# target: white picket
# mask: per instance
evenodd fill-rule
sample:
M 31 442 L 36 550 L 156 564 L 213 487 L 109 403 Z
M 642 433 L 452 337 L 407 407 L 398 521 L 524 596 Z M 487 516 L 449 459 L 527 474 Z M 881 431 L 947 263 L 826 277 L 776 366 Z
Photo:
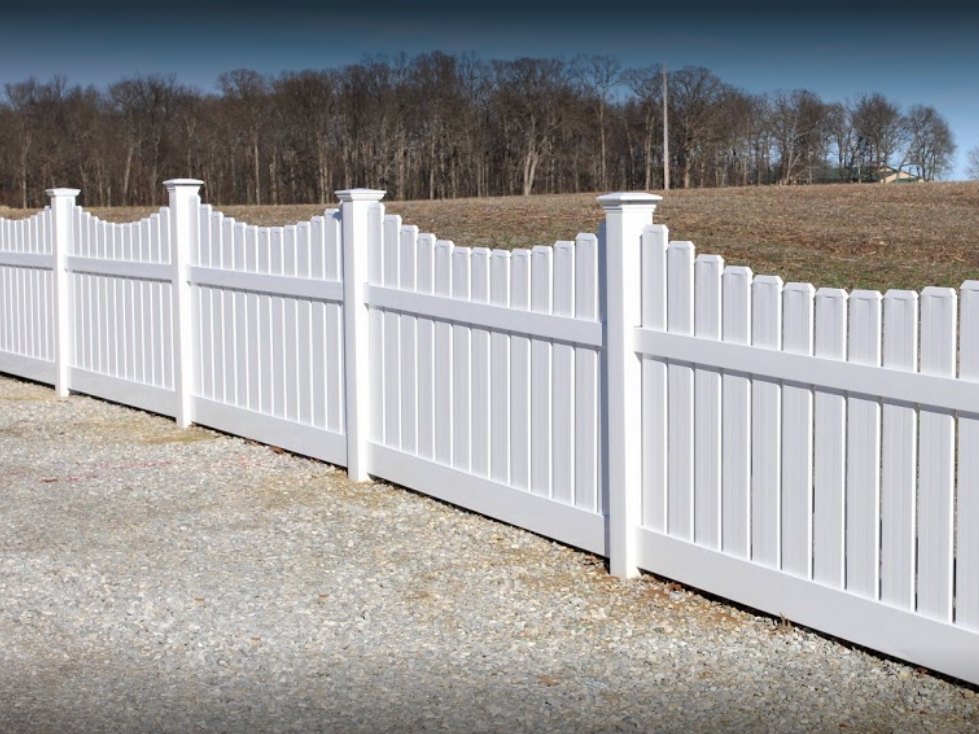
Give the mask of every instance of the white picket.
M 813 578 L 821 584 L 843 589 L 845 582 L 845 558 L 844 549 L 846 466 L 846 396 L 840 392 L 816 387 L 814 399 L 814 457 L 813 480 L 814 487 L 813 516 Z M 814 353 L 816 357 L 841 361 L 846 360 L 847 340 L 847 292 L 841 289 L 821 288 L 815 294 L 815 336 Z
M 471 361 L 472 337 L 470 325 L 457 323 L 452 326 L 452 366 L 451 370 L 452 392 L 452 467 L 468 473 L 471 467 L 472 409 L 472 368 Z M 471 249 L 466 247 L 456 247 L 452 254 L 452 298 L 459 301 L 471 301 L 472 278 Z
M 846 589 L 852 593 L 875 600 L 879 592 L 879 555 L 880 433 L 880 402 L 876 397 L 850 394 L 847 413 L 846 542 Z M 881 361 L 881 294 L 876 291 L 854 290 L 849 297 L 849 362 L 879 367 Z
M 336 433 L 345 433 L 346 410 L 344 403 L 344 358 L 342 328 L 343 319 L 342 306 L 334 301 L 324 305 L 325 339 L 324 345 L 325 375 L 326 429 Z M 339 216 L 337 210 L 328 210 L 324 217 L 324 248 L 323 271 L 325 279 L 330 282 L 340 282 L 342 273 L 341 236 Z
M 918 507 L 917 609 L 920 614 L 949 622 L 953 621 L 952 588 L 953 577 L 954 469 L 955 417 L 951 411 L 923 407 L 920 412 Z M 922 290 L 920 299 L 921 319 L 921 341 L 920 372 L 926 374 L 954 377 L 956 372 L 956 321 L 957 295 L 953 289 L 930 287 Z
M 573 505 L 575 496 L 575 387 L 574 378 L 575 348 L 570 344 L 556 341 L 553 346 L 553 392 L 552 401 L 553 453 L 552 496 L 555 500 Z M 553 277 L 553 311 L 556 315 L 573 318 L 575 314 L 574 296 L 575 292 L 575 243 L 568 241 L 559 241 L 554 244 Z
M 493 331 L 491 338 L 490 416 L 491 424 L 490 447 L 490 478 L 505 485 L 510 483 L 510 371 L 510 337 L 506 332 Z M 493 250 L 490 261 L 490 301 L 494 306 L 510 307 L 510 252 L 505 250 Z
M 372 399 L 370 403 L 370 428 L 368 435 L 371 442 L 383 445 L 386 436 L 385 415 L 385 366 L 386 362 L 385 347 L 385 313 L 382 309 L 371 308 L 369 312 L 369 338 L 371 359 L 369 365 L 369 382 Z M 384 245 L 384 231 L 375 231 L 372 226 L 368 243 L 368 283 L 372 285 L 383 285 L 386 272 L 384 258 L 386 253 Z
M 667 488 L 667 532 L 672 536 L 687 540 L 693 540 L 694 432 L 694 396 L 693 369 L 690 364 L 673 362 L 668 365 L 667 384 L 668 425 Z M 667 292 L 667 330 L 671 333 L 691 335 L 694 329 L 694 286 L 693 271 L 695 252 L 692 242 L 671 242 L 666 252 L 668 285 Z
M 417 333 L 418 387 L 418 455 L 423 458 L 434 459 L 435 455 L 434 437 L 435 433 L 435 390 L 434 323 L 432 319 L 419 317 L 416 327 Z M 434 290 L 435 269 L 434 265 L 435 237 L 430 234 L 422 234 L 418 236 L 417 291 L 424 294 L 432 294 Z
M 382 326 L 383 327 L 384 355 L 381 367 L 383 373 L 384 391 L 382 406 L 384 417 L 384 428 L 383 441 L 385 445 L 397 449 L 401 449 L 401 410 L 402 406 L 401 391 L 401 317 L 398 312 L 391 310 L 384 312 Z M 401 271 L 400 258 L 401 253 L 400 232 L 402 221 L 399 215 L 386 215 L 383 224 L 383 248 L 384 252 L 382 282 L 385 287 L 394 288 L 398 286 Z
M 491 332 L 484 328 L 472 328 L 471 359 L 472 370 L 471 393 L 472 410 L 471 461 L 472 474 L 479 477 L 489 477 L 490 473 L 491 389 Z M 472 278 L 471 298 L 474 303 L 488 304 L 490 300 L 490 250 L 486 248 L 474 248 L 471 258 Z
M 959 417 L 957 493 L 956 498 L 956 537 L 955 622 L 957 626 L 979 632 L 979 414 L 961 413 Z M 960 290 L 960 357 L 959 378 L 973 382 L 979 381 L 979 281 L 965 281 Z
M 750 558 L 750 540 L 751 518 L 750 509 L 751 455 L 751 381 L 748 375 L 724 372 L 722 378 L 722 548 L 725 553 L 746 559 Z M 727 266 L 722 275 L 722 337 L 724 342 L 743 345 L 751 345 L 751 286 L 753 274 L 750 268 Z
M 600 494 L 600 406 L 599 355 L 597 350 L 578 346 L 574 351 L 575 414 L 574 429 L 574 501 L 575 507 L 592 512 L 599 512 Z M 597 238 L 590 234 L 581 234 L 576 237 L 574 252 L 574 314 L 577 319 L 587 321 L 597 321 L 599 317 Z
M 807 579 L 812 576 L 813 441 L 813 395 L 810 386 L 786 382 L 783 387 L 781 502 L 781 567 L 783 571 Z M 794 354 L 812 355 L 814 344 L 814 287 L 807 283 L 788 283 L 783 290 L 783 351 Z
M 668 440 L 668 375 L 668 367 L 665 360 L 642 357 L 642 404 L 643 478 L 642 525 L 649 529 L 662 532 L 667 531 Z M 662 225 L 651 225 L 644 230 L 641 239 L 641 315 L 643 327 L 663 332 L 667 330 L 667 267 L 668 229 Z
M 781 533 L 780 481 L 781 477 L 781 387 L 778 381 L 764 378 L 755 378 L 752 387 L 752 498 L 751 502 L 752 524 L 751 536 L 752 560 L 763 565 L 775 568 L 780 567 Z M 776 276 L 756 276 L 752 283 L 752 345 L 762 349 L 780 350 L 782 342 L 782 279 Z
M 510 484 L 517 489 L 530 490 L 531 396 L 531 358 L 530 339 L 520 334 L 514 334 L 510 341 L 510 398 L 511 402 L 510 429 Z M 516 311 L 529 311 L 531 303 L 531 254 L 529 250 L 513 250 L 510 260 L 511 271 L 510 282 L 510 307 Z
M 453 403 L 452 324 L 445 321 L 438 321 L 435 325 L 435 407 L 434 420 L 435 442 L 435 461 L 445 465 L 451 465 L 453 457 Z M 439 240 L 435 248 L 435 267 L 434 294 L 448 298 L 452 293 L 452 252 L 455 245 L 450 241 Z M 380 399 L 380 393 L 374 393 L 375 399 Z
M 416 319 L 412 314 L 401 314 L 400 324 L 401 332 L 400 338 L 401 360 L 399 367 L 401 383 L 399 388 L 401 399 L 401 447 L 403 451 L 413 454 L 417 451 L 417 402 L 418 398 L 416 340 Z M 400 267 L 398 289 L 414 293 L 417 286 L 417 276 L 416 265 L 418 228 L 414 226 L 401 226 L 399 240 L 400 253 L 399 257 Z
M 548 340 L 536 338 L 531 343 L 531 492 L 550 498 L 552 490 L 552 355 L 551 344 Z M 550 314 L 553 307 L 553 248 L 546 246 L 535 246 L 531 253 L 531 311 Z
M 910 610 L 914 609 L 916 495 L 917 438 L 917 408 L 913 405 L 884 399 L 882 409 L 881 526 L 881 601 Z M 888 290 L 883 298 L 883 367 L 915 373 L 918 365 L 918 294 L 912 291 Z
M 696 544 L 715 549 L 721 548 L 721 488 L 722 438 L 721 411 L 722 395 L 721 374 L 717 369 L 698 367 L 694 370 L 694 502 L 694 539 Z M 722 274 L 724 267 L 723 257 L 715 255 L 698 255 L 694 264 L 695 295 L 694 312 L 694 333 L 698 338 L 720 341 L 722 333 Z

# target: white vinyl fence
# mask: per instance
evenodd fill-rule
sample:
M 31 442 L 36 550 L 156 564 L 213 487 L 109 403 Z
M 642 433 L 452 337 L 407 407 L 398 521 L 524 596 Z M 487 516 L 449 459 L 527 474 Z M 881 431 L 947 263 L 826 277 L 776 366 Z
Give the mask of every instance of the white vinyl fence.
M 644 569 L 973 683 L 979 683 L 979 282 L 952 289 L 850 293 L 760 276 L 670 238 L 651 218 L 659 197 L 625 193 L 598 197 L 607 217 L 599 233 L 516 252 L 458 247 L 384 214 L 380 190 L 339 191 L 340 207 L 291 227 L 256 227 L 232 220 L 200 203 L 198 180 L 167 181 L 171 206 L 136 224 L 106 224 L 75 205 L 76 189 L 51 189 L 52 205 L 28 221 L 0 221 L 0 371 L 52 384 L 62 396 L 74 390 L 173 416 L 181 427 L 195 422 L 345 466 L 355 481 L 377 476 L 607 557 L 613 574 L 629 578 Z

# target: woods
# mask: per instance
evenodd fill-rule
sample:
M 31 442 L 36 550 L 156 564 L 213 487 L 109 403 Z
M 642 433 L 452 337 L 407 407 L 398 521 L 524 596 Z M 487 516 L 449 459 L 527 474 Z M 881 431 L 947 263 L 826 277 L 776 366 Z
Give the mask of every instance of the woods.
M 689 67 L 668 71 L 664 106 L 662 66 L 626 69 L 614 55 L 500 60 L 437 52 L 369 58 L 345 67 L 267 75 L 243 68 L 222 73 L 210 93 L 181 83 L 175 76 L 141 75 L 123 78 L 104 89 L 71 85 L 65 77 L 6 84 L 0 97 L 0 206 L 35 207 L 46 205 L 45 187 L 79 187 L 86 206 L 160 205 L 164 199 L 163 179 L 190 176 L 206 181 L 206 200 L 218 205 L 330 203 L 334 190 L 363 185 L 387 190 L 387 199 L 427 199 L 663 188 L 665 147 L 672 188 L 868 181 L 883 167 L 901 168 L 927 181 L 948 173 L 956 146 L 945 118 L 932 107 L 917 105 L 905 110 L 876 92 L 852 100 L 828 101 L 805 89 L 754 94 L 737 88 L 704 67 Z M 668 111 L 668 145 L 663 146 L 664 108 Z

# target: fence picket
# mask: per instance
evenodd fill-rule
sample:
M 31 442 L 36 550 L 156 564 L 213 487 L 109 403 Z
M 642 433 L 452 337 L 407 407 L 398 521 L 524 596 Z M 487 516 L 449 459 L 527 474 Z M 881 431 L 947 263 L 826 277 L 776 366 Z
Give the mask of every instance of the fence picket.
M 848 401 L 847 416 L 846 567 L 846 586 L 848 591 L 875 600 L 879 592 L 879 555 L 880 433 L 880 401 L 876 398 L 851 394 Z M 849 300 L 849 361 L 860 364 L 879 366 L 881 362 L 881 295 L 878 291 L 852 291 Z
M 404 451 L 414 454 L 417 449 L 417 411 L 418 389 L 417 366 L 416 318 L 412 315 L 405 313 L 400 318 L 401 338 L 400 392 L 401 398 L 401 446 Z M 416 264 L 418 228 L 414 226 L 402 226 L 399 233 L 400 265 L 398 288 L 405 291 L 414 292 L 417 286 L 417 277 Z
M 471 467 L 472 408 L 471 385 L 472 381 L 471 348 L 471 330 L 469 325 L 458 323 L 451 326 L 452 360 L 451 374 L 452 387 L 452 467 L 468 473 Z M 472 284 L 471 248 L 457 246 L 452 253 L 452 276 L 451 295 L 455 300 L 470 301 Z
M 722 376 L 722 547 L 724 552 L 745 559 L 750 558 L 751 409 L 751 381 L 747 375 L 724 372 Z M 750 268 L 727 266 L 722 275 L 722 337 L 725 342 L 744 345 L 751 344 L 751 286 L 753 274 Z
M 882 407 L 881 529 L 881 601 L 906 609 L 914 609 L 917 436 L 917 411 L 914 405 L 885 400 Z M 918 365 L 918 294 L 911 291 L 888 290 L 883 299 L 884 332 L 882 365 L 887 368 L 915 372 Z
M 510 357 L 510 335 L 502 331 L 494 331 L 491 338 L 491 382 L 490 389 L 491 399 L 490 476 L 495 482 L 510 484 L 510 376 L 511 372 Z M 510 307 L 510 280 L 511 264 L 510 252 L 505 250 L 493 250 L 490 261 L 490 299 L 493 306 Z
M 452 464 L 453 454 L 453 403 L 452 324 L 445 321 L 436 321 L 435 328 L 435 409 L 434 419 L 435 441 L 435 458 L 437 462 L 448 466 Z M 435 250 L 435 272 L 434 291 L 437 296 L 452 297 L 452 252 L 455 245 L 450 241 L 438 241 Z
M 644 527 L 661 532 L 667 530 L 668 444 L 668 368 L 666 360 L 643 356 L 642 363 L 642 432 L 643 480 L 642 522 Z M 662 225 L 653 225 L 645 228 L 641 238 L 641 275 L 642 323 L 645 328 L 667 331 L 667 252 L 669 241 L 668 229 Z
M 510 450 L 511 486 L 519 489 L 530 490 L 530 453 L 531 431 L 530 391 L 531 359 L 529 338 L 520 334 L 513 334 L 510 341 L 510 378 L 511 418 Z M 514 250 L 510 259 L 511 272 L 510 285 L 511 308 L 517 311 L 529 311 L 531 302 L 530 250 Z
M 490 446 L 491 356 L 491 332 L 484 328 L 473 328 L 471 338 L 471 355 L 472 373 L 471 390 L 472 412 L 471 453 L 472 474 L 481 477 L 488 477 L 490 473 Z M 472 251 L 471 261 L 472 275 L 471 298 L 473 302 L 487 304 L 490 299 L 490 250 L 486 248 L 477 248 Z
M 953 503 L 955 420 L 953 411 L 922 408 L 920 418 L 919 490 L 918 569 L 917 608 L 921 614 L 948 622 L 952 622 L 953 539 L 954 507 Z M 929 287 L 921 292 L 921 340 L 920 371 L 924 374 L 954 376 L 956 371 L 956 319 L 957 297 L 954 289 Z
M 692 365 L 686 363 L 670 362 L 667 373 L 668 437 L 669 452 L 667 458 L 667 531 L 671 536 L 693 541 L 694 431 L 694 390 Z M 694 291 L 693 272 L 695 249 L 691 242 L 671 242 L 667 249 L 667 330 L 673 334 L 693 335 L 694 323 Z
M 435 459 L 435 389 L 434 322 L 431 318 L 419 317 L 417 324 L 418 390 L 418 454 L 425 459 Z M 435 270 L 434 264 L 435 238 L 432 234 L 421 234 L 418 238 L 417 283 L 419 293 L 434 294 Z
M 547 339 L 535 338 L 531 344 L 531 492 L 548 498 L 552 491 L 552 361 L 551 344 Z M 553 248 L 546 246 L 535 246 L 531 253 L 531 310 L 538 313 L 551 313 L 553 305 Z
M 385 377 L 384 373 L 386 360 L 385 349 L 385 313 L 382 309 L 371 308 L 369 312 L 369 349 L 371 357 L 369 365 L 369 392 L 373 398 L 370 403 L 368 439 L 374 443 L 383 444 L 386 435 L 385 416 Z M 370 285 L 383 285 L 385 273 L 385 256 L 383 224 L 383 218 L 381 231 L 375 231 L 372 226 L 369 238 L 369 254 L 367 260 L 367 280 Z
M 979 416 L 962 412 L 959 417 L 958 460 L 958 475 L 956 501 L 956 587 L 955 624 L 979 633 L 979 530 Z M 960 361 L 959 379 L 975 382 L 979 380 L 979 281 L 967 281 L 961 286 Z
M 401 449 L 401 333 L 400 314 L 392 310 L 383 312 L 382 321 L 384 347 L 384 357 L 382 366 L 384 387 L 384 398 L 381 405 L 384 413 L 384 429 L 383 440 L 385 445 L 397 449 Z M 400 261 L 401 250 L 400 241 L 401 217 L 396 215 L 388 215 L 384 217 L 383 232 L 383 248 L 384 254 L 382 282 L 385 287 L 396 288 L 399 282 L 401 266 Z
M 814 398 L 814 419 L 813 579 L 821 583 L 836 588 L 843 588 L 845 584 L 845 556 L 844 552 L 846 456 L 846 396 L 841 392 L 816 387 Z M 822 288 L 816 291 L 815 300 L 816 321 L 814 353 L 817 357 L 841 361 L 846 360 L 848 319 L 847 314 L 848 294 L 842 289 Z
M 694 539 L 697 544 L 716 549 L 721 548 L 721 464 L 722 460 L 721 391 L 721 372 L 715 369 L 699 367 L 694 370 L 694 472 Z M 711 340 L 720 340 L 722 333 L 722 274 L 724 266 L 723 258 L 716 255 L 698 255 L 694 264 L 695 293 L 694 316 L 694 332 L 698 337 Z
M 344 433 L 346 424 L 344 363 L 343 322 L 343 309 L 341 303 L 331 302 L 323 306 L 325 333 L 325 356 L 326 368 L 325 373 L 326 429 L 336 433 Z M 323 271 L 326 279 L 331 282 L 340 282 L 342 277 L 342 261 L 341 228 L 338 210 L 327 210 L 324 221 L 324 235 L 325 239 Z
M 574 375 L 575 350 L 572 345 L 562 342 L 555 342 L 552 349 L 553 369 L 552 423 L 553 429 L 553 453 L 552 494 L 553 498 L 566 504 L 574 504 L 575 450 L 575 438 L 574 429 L 576 418 Z M 556 315 L 573 318 L 575 314 L 574 296 L 575 292 L 575 243 L 568 241 L 559 241 L 554 244 L 553 277 L 553 311 Z
M 781 386 L 777 380 L 755 377 L 752 387 L 752 436 L 751 440 L 753 473 L 752 480 L 752 561 L 774 568 L 780 567 L 781 533 L 780 481 L 781 477 Z M 756 276 L 752 283 L 752 344 L 763 349 L 780 350 L 782 345 L 782 280 L 778 276 Z
M 592 512 L 604 511 L 599 506 L 601 501 L 599 477 L 600 455 L 599 355 L 596 350 L 578 346 L 574 351 L 575 413 L 574 434 L 574 503 L 576 507 Z M 595 321 L 599 319 L 598 296 L 598 270 L 597 237 L 589 234 L 581 234 L 576 238 L 574 250 L 574 315 L 578 320 Z
M 807 579 L 812 575 L 813 433 L 813 395 L 810 386 L 786 382 L 783 386 L 781 505 L 781 567 L 783 571 Z M 814 343 L 814 287 L 807 283 L 788 283 L 783 290 L 783 348 L 785 352 L 812 356 Z

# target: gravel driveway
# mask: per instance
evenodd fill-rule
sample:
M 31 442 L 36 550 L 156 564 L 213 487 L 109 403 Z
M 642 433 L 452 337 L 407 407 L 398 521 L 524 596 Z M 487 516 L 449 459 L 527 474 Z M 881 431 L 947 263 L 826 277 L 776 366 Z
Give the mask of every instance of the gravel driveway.
M 383 483 L 352 484 L 341 469 L 200 428 L 180 430 L 168 419 L 80 396 L 59 399 L 46 387 L 0 376 L 0 732 L 461 732 L 977 732 L 979 703 L 975 689 L 736 608 L 650 577 L 624 582 L 609 577 L 600 559 Z

